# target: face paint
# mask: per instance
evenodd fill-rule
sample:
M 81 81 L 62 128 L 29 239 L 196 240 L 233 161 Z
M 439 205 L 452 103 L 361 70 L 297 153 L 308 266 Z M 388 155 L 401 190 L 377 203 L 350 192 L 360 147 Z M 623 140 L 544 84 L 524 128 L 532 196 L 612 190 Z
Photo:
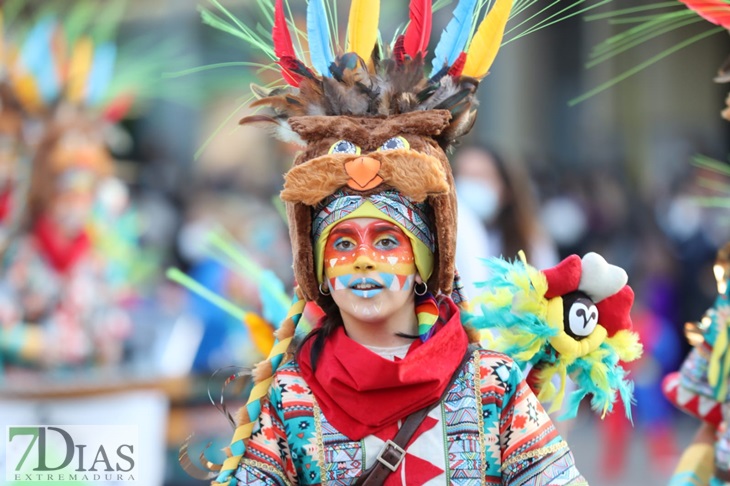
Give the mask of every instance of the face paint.
M 412 295 L 416 272 L 415 260 L 409 238 L 395 225 L 386 221 L 370 218 L 355 218 L 340 223 L 332 229 L 328 237 L 324 251 L 324 272 L 333 297 L 340 309 L 345 309 L 365 319 L 381 316 L 405 304 Z
M 358 218 L 342 222 L 331 231 L 324 250 L 325 271 L 331 290 L 336 291 L 348 289 L 356 295 L 365 298 L 373 297 L 384 290 L 393 291 L 408 290 L 412 288 L 416 268 L 413 253 L 409 239 L 399 228 L 390 222 L 368 218 Z

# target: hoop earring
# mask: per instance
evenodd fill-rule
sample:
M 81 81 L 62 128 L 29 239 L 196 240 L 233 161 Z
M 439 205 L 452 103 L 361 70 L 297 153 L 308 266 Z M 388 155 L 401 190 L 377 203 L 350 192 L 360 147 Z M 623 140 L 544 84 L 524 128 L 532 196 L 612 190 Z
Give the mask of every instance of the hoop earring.
M 326 282 L 322 282 L 324 283 L 320 284 L 319 289 L 320 294 L 324 296 L 328 296 L 332 293 L 331 292 Z M 323 287 L 324 285 L 324 289 Z
M 419 292 L 419 286 L 418 288 L 419 283 L 414 284 L 414 291 L 415 295 L 420 296 L 421 296 L 425 295 L 428 291 L 428 287 L 426 283 L 421 281 L 420 285 L 424 286 L 422 288 L 423 290 Z

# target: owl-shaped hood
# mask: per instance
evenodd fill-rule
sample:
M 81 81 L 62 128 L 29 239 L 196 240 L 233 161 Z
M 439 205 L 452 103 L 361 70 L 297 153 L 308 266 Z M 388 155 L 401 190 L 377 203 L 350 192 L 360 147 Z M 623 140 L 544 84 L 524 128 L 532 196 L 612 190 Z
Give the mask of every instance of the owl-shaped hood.
M 321 275 L 315 240 L 317 213 L 335 197 L 371 198 L 375 195 L 396 193 L 407 209 L 399 214 L 405 225 L 412 212 L 421 213 L 424 245 L 432 247 L 433 259 L 424 277 L 433 293 L 451 294 L 455 278 L 456 198 L 453 179 L 445 151 L 472 128 L 476 115 L 476 90 L 480 79 L 486 75 L 499 47 L 513 1 L 497 0 L 476 29 L 472 29 L 479 10 L 474 2 L 460 2 L 435 49 L 433 61 L 426 65 L 426 49 L 431 37 L 431 2 L 411 2 L 409 27 L 391 45 L 382 45 L 377 41 L 380 2 L 354 0 L 351 6 L 345 52 L 338 55 L 333 48 L 323 1 L 309 1 L 307 15 L 307 30 L 310 64 L 297 58 L 282 0 L 276 0 L 274 14 L 273 50 L 287 86 L 270 90 L 252 87 L 258 99 L 251 106 L 262 109 L 255 115 L 244 118 L 241 123 L 268 127 L 281 139 L 299 144 L 303 148 L 287 175 L 281 196 L 286 205 L 293 248 L 295 278 L 306 300 L 318 300 Z

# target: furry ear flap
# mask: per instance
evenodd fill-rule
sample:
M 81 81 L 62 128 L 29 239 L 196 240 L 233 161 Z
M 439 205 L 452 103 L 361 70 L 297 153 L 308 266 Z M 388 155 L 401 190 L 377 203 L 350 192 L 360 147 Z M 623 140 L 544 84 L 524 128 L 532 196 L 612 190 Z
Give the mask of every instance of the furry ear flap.
M 429 287 L 433 290 L 438 290 L 447 295 L 451 293 L 454 281 L 455 267 L 456 229 L 457 212 L 455 192 L 453 190 L 446 194 L 430 197 L 429 201 L 434 211 L 434 218 L 438 223 L 436 228 L 437 248 L 437 262 L 434 273 L 429 282 Z M 449 184 L 453 189 L 453 179 L 449 173 L 448 178 Z
M 311 208 L 303 204 L 297 203 L 286 203 L 287 215 L 289 223 L 289 230 L 293 251 L 293 267 L 295 279 L 306 301 L 315 301 L 319 295 L 319 287 L 314 266 L 314 251 L 311 239 L 311 229 L 312 223 Z

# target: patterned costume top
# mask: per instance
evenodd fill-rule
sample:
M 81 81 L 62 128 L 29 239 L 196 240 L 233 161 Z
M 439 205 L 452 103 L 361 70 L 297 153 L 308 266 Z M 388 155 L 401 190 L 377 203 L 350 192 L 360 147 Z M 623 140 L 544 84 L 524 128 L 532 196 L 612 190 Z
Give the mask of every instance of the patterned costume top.
M 576 485 L 587 484 L 573 464 L 572 454 L 555 429 L 543 408 L 524 381 L 519 367 L 507 356 L 496 352 L 479 350 L 472 357 L 451 388 L 442 404 L 431 412 L 409 443 L 404 460 L 384 484 L 413 486 L 450 484 L 469 485 Z M 241 465 L 236 474 L 239 484 L 256 485 L 323 484 L 348 485 L 374 462 L 385 441 L 393 438 L 398 428 L 397 424 L 359 441 L 352 441 L 336 430 L 322 413 L 309 387 L 302 377 L 296 363 L 290 362 L 278 371 Z

